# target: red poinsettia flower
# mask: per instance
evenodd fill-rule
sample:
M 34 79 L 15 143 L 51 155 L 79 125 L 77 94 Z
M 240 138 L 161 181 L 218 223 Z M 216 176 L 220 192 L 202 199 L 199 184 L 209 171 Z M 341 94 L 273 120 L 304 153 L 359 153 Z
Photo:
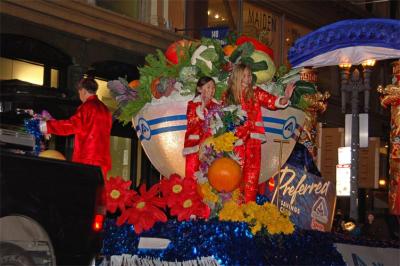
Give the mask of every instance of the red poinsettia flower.
M 208 218 L 210 214 L 210 210 L 208 206 L 204 203 L 202 201 L 200 197 L 197 193 L 183 193 L 179 198 L 175 205 L 171 206 L 170 214 L 177 217 L 178 221 L 189 220 L 193 214 L 197 218 L 204 218 L 204 219 Z
M 134 191 L 129 189 L 131 185 L 131 181 L 125 181 L 119 176 L 115 177 L 111 177 L 108 181 L 107 180 L 105 186 L 106 204 L 107 212 L 114 213 L 118 208 L 122 211 L 124 211 L 127 203 L 128 199 L 135 195 L 137 193 Z
M 160 183 L 161 187 L 161 191 L 163 195 L 163 196 L 166 200 L 168 207 L 171 207 L 177 203 L 177 201 L 180 201 L 179 197 L 184 193 L 196 193 L 197 184 L 195 180 L 191 178 L 182 178 L 178 175 L 176 174 L 172 174 L 169 179 L 163 178 Z
M 129 201 L 130 208 L 126 209 L 117 220 L 117 225 L 119 226 L 126 222 L 133 225 L 136 233 L 139 234 L 144 230 L 148 230 L 153 227 L 155 223 L 159 221 L 166 222 L 167 218 L 164 212 L 160 208 L 165 207 L 165 201 L 161 198 L 158 197 L 159 189 L 159 184 L 154 185 L 150 190 L 146 191 L 146 187 L 144 184 L 139 188 L 140 195 L 138 194 L 134 195 Z

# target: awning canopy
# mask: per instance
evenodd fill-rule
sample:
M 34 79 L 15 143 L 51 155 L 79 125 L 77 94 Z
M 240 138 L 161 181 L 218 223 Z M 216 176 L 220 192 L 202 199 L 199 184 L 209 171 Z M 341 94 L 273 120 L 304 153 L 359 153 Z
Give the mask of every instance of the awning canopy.
M 319 67 L 337 65 L 344 63 L 349 63 L 356 65 L 368 59 L 381 60 L 395 58 L 400 58 L 400 20 L 382 19 L 359 19 L 355 20 L 344 20 L 325 26 L 298 39 L 289 51 L 288 57 L 291 64 L 294 68 L 303 67 Z

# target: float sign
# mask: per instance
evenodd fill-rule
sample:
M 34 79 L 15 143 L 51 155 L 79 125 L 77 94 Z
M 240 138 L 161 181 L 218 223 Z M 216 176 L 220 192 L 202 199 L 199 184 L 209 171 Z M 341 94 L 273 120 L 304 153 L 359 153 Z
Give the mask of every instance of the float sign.
M 273 204 L 277 205 L 281 212 L 290 214 L 290 220 L 297 226 L 304 229 L 310 229 L 328 232 L 331 230 L 335 201 L 335 186 L 329 181 L 324 181 L 322 177 L 314 175 L 301 169 L 286 164 L 281 168 L 280 175 L 280 183 L 278 173 L 274 177 L 274 181 L 275 187 L 269 196 Z

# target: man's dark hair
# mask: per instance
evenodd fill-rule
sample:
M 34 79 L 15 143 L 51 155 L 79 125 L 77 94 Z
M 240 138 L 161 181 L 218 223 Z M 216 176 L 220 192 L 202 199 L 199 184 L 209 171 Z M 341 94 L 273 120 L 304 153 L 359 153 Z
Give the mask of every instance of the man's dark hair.
M 88 76 L 87 78 L 83 78 L 78 82 L 77 87 L 78 90 L 82 88 L 86 89 L 88 92 L 93 93 L 95 94 L 98 88 L 98 84 L 97 83 L 92 76 Z

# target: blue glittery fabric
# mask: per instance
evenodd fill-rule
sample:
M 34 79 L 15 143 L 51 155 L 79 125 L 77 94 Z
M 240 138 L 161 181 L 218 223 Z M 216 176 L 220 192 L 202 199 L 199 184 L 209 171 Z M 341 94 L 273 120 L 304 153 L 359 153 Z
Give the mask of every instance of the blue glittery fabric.
M 333 243 L 343 243 L 376 247 L 386 247 L 399 248 L 399 243 L 391 241 L 374 241 L 352 237 L 348 235 L 296 229 L 292 235 L 278 235 L 270 236 L 258 234 L 253 237 L 246 223 L 232 222 L 221 222 L 216 220 L 204 221 L 179 222 L 170 219 L 166 224 L 160 223 L 156 224 L 154 228 L 137 236 L 132 225 L 116 226 L 114 219 L 107 219 L 105 223 L 105 232 L 103 246 L 101 254 L 107 257 L 113 255 L 130 254 L 145 257 L 157 258 L 164 261 L 184 261 L 198 258 L 202 256 L 212 256 L 222 265 L 346 265 L 342 257 L 335 247 Z M 140 236 L 168 238 L 171 242 L 165 250 L 146 250 L 137 248 Z
M 33 119 L 26 119 L 24 120 L 24 124 L 26 131 L 34 137 L 35 141 L 34 154 L 37 155 L 41 152 L 41 147 L 43 135 L 40 130 L 40 119 L 36 119 L 32 118 Z
M 259 235 L 253 236 L 246 223 L 232 222 L 221 222 L 216 220 L 204 221 L 179 222 L 170 219 L 166 224 L 159 223 L 152 229 L 137 236 L 132 225 L 116 226 L 114 220 L 108 219 L 105 224 L 105 237 L 101 254 L 105 256 L 128 254 L 135 254 L 141 257 L 151 257 L 166 261 L 182 261 L 194 259 L 203 256 L 212 256 L 222 265 L 331 265 L 345 265 L 344 261 L 333 245 L 333 239 L 330 234 L 312 231 L 297 231 L 291 235 L 276 235 L 271 237 Z M 145 250 L 137 248 L 140 236 L 166 238 L 172 240 L 166 250 Z

